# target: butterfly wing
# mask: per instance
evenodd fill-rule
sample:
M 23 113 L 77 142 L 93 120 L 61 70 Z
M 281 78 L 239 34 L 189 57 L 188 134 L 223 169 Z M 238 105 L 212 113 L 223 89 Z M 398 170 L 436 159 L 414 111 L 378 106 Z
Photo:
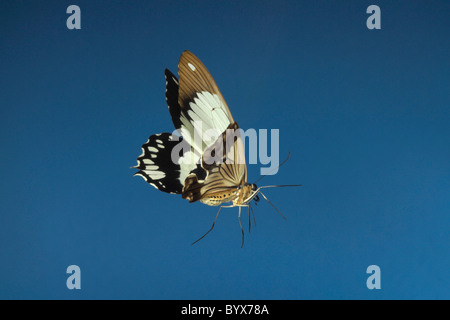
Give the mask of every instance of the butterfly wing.
M 147 142 L 142 145 L 142 153 L 137 159 L 137 166 L 132 167 L 140 170 L 133 175 L 138 175 L 143 177 L 145 181 L 159 190 L 169 193 L 181 194 L 184 184 L 184 180 L 180 181 L 180 173 L 181 169 L 175 158 L 172 162 L 172 151 L 179 143 L 183 143 L 182 138 L 173 135 L 169 133 L 163 133 L 150 136 Z
M 215 99 L 208 101 L 210 105 L 206 107 L 194 102 L 198 109 L 203 109 L 203 111 L 208 111 L 213 108 L 218 109 L 219 115 L 214 116 L 227 119 L 219 119 L 225 122 L 233 123 L 234 121 L 230 111 L 222 95 L 209 71 L 201 61 L 194 54 L 189 51 L 184 51 L 180 58 L 178 66 L 178 70 L 180 78 L 180 87 L 179 91 L 178 102 L 181 108 L 189 109 L 196 95 L 204 93 L 204 100 Z M 223 128 L 223 132 L 228 125 Z M 194 110 L 196 113 L 198 110 Z
M 168 107 L 175 129 L 180 130 L 181 128 L 181 109 L 178 102 L 178 98 L 179 84 L 177 77 L 169 70 L 165 69 L 166 90 L 165 97 L 166 95 L 166 100 Z
M 184 51 L 180 58 L 178 66 L 179 79 L 178 100 L 178 104 L 179 111 L 175 111 L 175 106 L 171 114 L 173 118 L 178 114 L 179 118 L 173 121 L 175 126 L 187 142 L 191 145 L 196 156 L 195 160 L 199 160 L 208 146 L 214 143 L 218 136 L 234 121 L 230 111 L 212 76 L 204 65 L 195 55 L 188 51 Z M 207 136 L 216 136 L 208 142 Z
M 205 150 L 217 140 L 230 124 L 234 122 L 232 115 L 223 97 L 210 73 L 205 66 L 195 55 L 188 51 L 184 51 L 180 58 L 178 66 L 179 80 L 167 69 L 165 70 L 166 88 L 166 99 L 174 126 L 179 132 L 187 143 L 191 146 L 190 152 L 186 152 L 180 160 L 181 174 L 180 180 L 184 179 L 194 170 L 198 169 L 198 165 Z
M 202 167 L 206 170 L 207 174 L 205 180 L 200 180 L 198 176 L 192 174 L 187 177 L 183 191 L 182 196 L 192 202 L 199 200 L 210 205 L 216 205 L 226 201 L 230 201 L 227 197 L 241 185 L 245 184 L 247 179 L 247 174 L 243 142 L 241 132 L 236 122 L 233 122 L 222 134 L 215 143 L 205 150 L 202 160 Z M 212 195 L 219 196 L 219 201 L 211 202 L 208 200 Z
M 161 191 L 176 193 L 183 193 L 183 197 L 193 202 L 205 197 L 212 192 L 235 188 L 246 181 L 246 169 L 242 138 L 239 131 L 238 135 L 228 139 L 227 129 L 231 129 L 230 135 L 238 128 L 225 101 L 212 76 L 202 62 L 192 52 L 184 51 L 180 58 L 178 67 L 179 79 L 167 69 L 165 70 L 166 88 L 166 99 L 174 126 L 182 136 L 184 145 L 183 152 L 176 160 L 171 158 L 172 150 L 178 142 L 174 140 L 172 135 L 167 133 L 151 136 L 147 142 L 142 146 L 143 152 L 138 158 L 137 175 L 141 175 L 146 181 Z M 226 141 L 232 141 L 231 145 L 224 154 L 223 158 L 218 161 L 211 162 L 211 151 L 225 147 Z

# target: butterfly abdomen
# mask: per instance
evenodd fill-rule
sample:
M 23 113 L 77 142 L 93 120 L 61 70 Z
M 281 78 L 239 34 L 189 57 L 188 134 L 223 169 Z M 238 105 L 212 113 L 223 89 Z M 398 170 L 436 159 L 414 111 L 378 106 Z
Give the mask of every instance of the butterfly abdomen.
M 213 194 L 207 194 L 209 195 L 203 197 L 200 201 L 205 204 L 212 206 L 217 206 L 227 202 L 233 201 L 237 199 L 238 197 L 238 190 L 233 190 L 233 191 L 217 193 Z
M 230 191 L 220 192 L 209 194 L 204 196 L 199 200 L 203 203 L 212 206 L 217 206 L 223 204 L 227 202 L 232 202 L 234 206 L 238 206 L 246 204 L 245 200 L 248 199 L 251 193 L 251 186 L 244 185 L 235 189 L 231 189 Z

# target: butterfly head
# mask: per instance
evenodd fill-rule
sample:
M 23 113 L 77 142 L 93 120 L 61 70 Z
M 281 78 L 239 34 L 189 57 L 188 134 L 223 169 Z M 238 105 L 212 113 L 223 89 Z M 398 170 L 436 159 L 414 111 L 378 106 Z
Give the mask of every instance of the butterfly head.
M 241 203 L 249 204 L 252 200 L 254 200 L 256 204 L 259 200 L 258 194 L 259 190 L 256 184 L 245 183 L 237 188 L 242 190 L 242 196 Z

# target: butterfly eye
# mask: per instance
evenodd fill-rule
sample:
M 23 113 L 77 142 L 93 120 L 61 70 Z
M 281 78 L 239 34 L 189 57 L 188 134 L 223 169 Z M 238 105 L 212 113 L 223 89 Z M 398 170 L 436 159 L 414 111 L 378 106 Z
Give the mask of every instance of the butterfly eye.
M 256 191 L 257 189 L 257 185 L 256 184 L 252 184 L 252 191 Z

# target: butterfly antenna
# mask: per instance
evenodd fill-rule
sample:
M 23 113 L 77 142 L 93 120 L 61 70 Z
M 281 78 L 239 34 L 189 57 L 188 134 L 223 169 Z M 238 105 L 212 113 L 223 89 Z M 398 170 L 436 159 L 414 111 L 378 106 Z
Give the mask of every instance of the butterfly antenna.
M 221 206 L 218 211 L 211 227 L 204 235 L 192 243 L 191 245 L 193 245 L 205 237 L 209 232 L 213 230 L 215 223 L 217 219 L 222 208 L 222 206 Z
M 269 200 L 261 191 L 260 193 L 267 202 L 277 211 L 284 220 L 286 220 L 286 219 L 271 201 L 269 201 Z
M 264 188 L 271 188 L 286 187 L 296 187 L 303 186 L 299 184 L 297 185 L 274 185 L 262 186 L 258 188 L 258 190 Z
M 287 157 L 281 164 L 276 167 L 278 168 L 276 168 L 269 173 L 261 176 L 261 177 L 254 182 L 254 184 L 255 184 L 265 177 L 266 176 L 273 172 L 274 171 L 279 169 L 290 157 L 290 152 L 289 152 Z

